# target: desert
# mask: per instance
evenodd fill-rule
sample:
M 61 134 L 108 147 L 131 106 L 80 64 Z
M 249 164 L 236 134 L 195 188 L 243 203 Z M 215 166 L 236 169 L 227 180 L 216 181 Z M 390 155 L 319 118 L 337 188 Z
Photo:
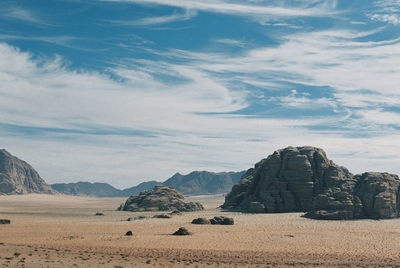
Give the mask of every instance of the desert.
M 186 197 L 190 201 L 200 201 L 205 207 L 204 211 L 188 212 L 165 219 L 150 218 L 158 212 L 135 212 L 117 211 L 116 207 L 122 202 L 123 198 L 99 198 L 58 195 L 30 194 L 18 195 L 0 196 L 0 217 L 12 220 L 10 225 L 0 225 L 0 262 L 3 267 L 287 267 L 291 266 L 308 267 L 400 267 L 400 219 L 380 220 L 325 221 L 304 218 L 301 213 L 257 214 L 221 211 L 216 205 L 223 202 L 223 195 Z M 200 217 L 211 218 L 217 215 L 229 216 L 235 219 L 235 225 L 199 225 L 191 224 L 192 219 Z M 179 227 L 184 227 L 194 234 L 188 236 L 171 236 Z M 143 220 L 127 221 L 127 218 L 141 215 L 149 216 Z M 130 229 L 134 236 L 124 236 Z M 98 212 L 102 212 L 105 216 L 94 216 Z

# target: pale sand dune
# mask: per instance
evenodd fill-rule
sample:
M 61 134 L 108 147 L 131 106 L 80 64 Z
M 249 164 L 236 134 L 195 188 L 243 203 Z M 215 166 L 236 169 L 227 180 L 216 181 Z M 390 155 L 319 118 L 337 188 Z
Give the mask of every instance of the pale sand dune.
M 300 213 L 280 214 L 247 214 L 222 212 L 214 207 L 222 203 L 223 196 L 200 196 L 190 198 L 205 203 L 206 211 L 188 213 L 168 219 L 147 219 L 130 222 L 125 221 L 128 217 L 140 215 L 152 216 L 156 213 L 137 213 L 114 211 L 124 198 L 90 198 L 63 196 L 27 195 L 24 196 L 0 196 L 0 218 L 11 219 L 12 225 L 0 225 L 0 252 L 0 263 L 12 267 L 59 267 L 71 267 L 75 264 L 79 267 L 141 267 L 145 266 L 168 267 L 245 267 L 302 266 L 339 267 L 352 266 L 369 267 L 385 266 L 400 267 L 400 220 L 388 220 L 376 221 L 370 220 L 348 221 L 318 221 L 302 218 Z M 235 218 L 235 226 L 196 225 L 189 224 L 192 219 L 198 217 L 210 218 L 216 215 L 226 215 Z M 187 228 L 195 234 L 191 236 L 177 237 L 169 235 L 182 226 Z M 134 237 L 123 236 L 127 230 L 133 230 Z M 102 211 L 106 216 L 93 216 L 97 211 Z M 13 254 L 21 253 L 18 257 Z

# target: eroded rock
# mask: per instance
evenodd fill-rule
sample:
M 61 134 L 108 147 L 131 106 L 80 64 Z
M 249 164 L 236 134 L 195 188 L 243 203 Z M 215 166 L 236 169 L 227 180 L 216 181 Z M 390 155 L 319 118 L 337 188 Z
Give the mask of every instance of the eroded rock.
M 127 211 L 172 211 L 176 210 L 185 212 L 203 210 L 204 208 L 200 203 L 194 202 L 185 203 L 183 195 L 178 192 L 174 189 L 170 187 L 160 185 L 156 185 L 152 190 L 148 191 L 144 191 L 137 195 L 129 197 L 128 199 L 122 207 L 122 210 Z
M 290 147 L 276 151 L 271 155 L 257 163 L 254 168 L 248 170 L 237 185 L 235 185 L 227 196 L 222 208 L 247 212 L 258 213 L 306 212 L 305 216 L 317 219 L 342 220 L 364 218 L 382 219 L 399 217 L 400 207 L 399 195 L 400 181 L 397 175 L 385 173 L 369 172 L 354 176 L 345 168 L 337 165 L 327 158 L 324 150 L 306 145 L 305 147 Z

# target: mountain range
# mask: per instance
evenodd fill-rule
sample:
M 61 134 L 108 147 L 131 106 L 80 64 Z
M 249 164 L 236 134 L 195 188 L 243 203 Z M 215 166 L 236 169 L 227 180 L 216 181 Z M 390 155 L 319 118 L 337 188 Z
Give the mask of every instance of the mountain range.
M 12 155 L 4 149 L 0 149 L 0 194 L 50 193 L 51 194 L 56 192 L 69 195 L 105 197 L 125 197 L 138 194 L 144 190 L 152 190 L 154 186 L 159 184 L 172 187 L 183 194 L 188 195 L 209 194 L 226 193 L 230 191 L 233 185 L 238 182 L 245 171 L 235 172 L 219 172 L 219 173 L 204 171 L 194 171 L 186 175 L 177 173 L 170 178 L 163 182 L 154 181 L 149 181 L 143 182 L 133 187 L 120 190 L 107 183 L 94 182 L 58 183 L 49 185 L 42 179 L 37 171 L 26 162 Z
M 145 190 L 150 190 L 156 185 L 163 185 L 173 187 L 181 193 L 185 195 L 214 194 L 229 192 L 234 184 L 238 182 L 245 171 L 235 172 L 219 172 L 219 173 L 204 171 L 194 171 L 186 175 L 184 175 L 177 173 L 170 178 L 163 182 L 151 181 L 143 182 L 133 187 L 120 190 L 107 183 L 92 183 L 88 182 L 66 183 L 60 183 L 52 184 L 51 187 L 59 193 L 70 195 L 104 197 L 122 197 L 136 195 Z

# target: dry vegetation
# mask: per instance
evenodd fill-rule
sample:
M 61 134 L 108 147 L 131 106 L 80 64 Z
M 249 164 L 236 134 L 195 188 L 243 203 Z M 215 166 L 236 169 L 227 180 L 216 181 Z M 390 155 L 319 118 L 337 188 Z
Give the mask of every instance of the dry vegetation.
M 187 213 L 168 219 L 146 219 L 127 222 L 126 218 L 141 215 L 151 215 L 155 213 L 137 213 L 114 211 L 124 199 L 120 198 L 89 198 L 62 196 L 34 195 L 0 196 L 0 218 L 11 219 L 11 225 L 0 225 L 0 265 L 12 267 L 178 267 L 275 267 L 297 266 L 346 267 L 352 266 L 367 267 L 400 267 L 400 220 L 318 221 L 302 218 L 300 213 L 280 214 L 247 214 L 220 212 L 215 206 L 222 203 L 222 196 L 203 196 L 192 198 L 205 204 L 207 211 Z M 235 218 L 235 226 L 196 225 L 189 224 L 192 219 L 198 217 L 210 218 L 216 215 L 226 215 Z M 170 235 L 182 225 L 195 234 L 191 236 L 177 237 Z M 130 237 L 124 235 L 130 229 L 134 235 Z M 94 216 L 96 212 L 103 212 L 106 216 Z

